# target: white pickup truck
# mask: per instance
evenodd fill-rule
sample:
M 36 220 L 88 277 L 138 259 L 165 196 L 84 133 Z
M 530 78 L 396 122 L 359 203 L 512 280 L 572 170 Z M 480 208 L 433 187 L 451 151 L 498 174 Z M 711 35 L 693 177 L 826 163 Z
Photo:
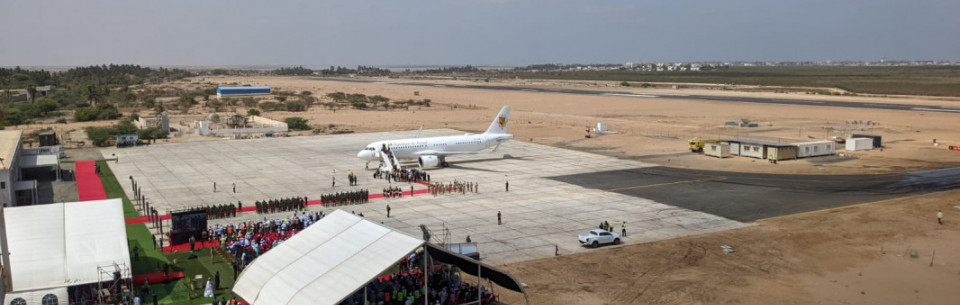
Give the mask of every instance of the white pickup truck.
M 595 229 L 586 234 L 580 234 L 578 239 L 581 245 L 587 246 L 588 245 L 595 248 L 602 244 L 621 244 L 620 235 L 605 230 L 599 229 Z

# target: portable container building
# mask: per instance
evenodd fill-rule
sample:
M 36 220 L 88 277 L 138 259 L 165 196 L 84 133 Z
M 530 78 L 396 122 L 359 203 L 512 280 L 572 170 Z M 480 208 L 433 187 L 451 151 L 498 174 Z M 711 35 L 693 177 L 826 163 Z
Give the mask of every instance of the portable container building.
M 874 141 L 872 138 L 850 138 L 846 140 L 845 147 L 848 151 L 868 150 L 872 149 Z
M 766 145 L 767 155 L 767 159 L 776 161 L 797 159 L 797 146 L 785 144 L 780 144 L 776 145 Z
M 741 147 L 740 143 L 736 142 L 729 142 L 730 152 L 731 155 L 736 156 L 740 156 Z
M 761 159 L 765 159 L 767 152 L 767 146 L 762 144 L 744 143 L 740 143 L 740 156 L 751 157 Z
M 878 148 L 882 147 L 882 137 L 878 135 L 860 134 L 853 134 L 849 137 L 854 138 L 868 138 L 872 139 L 872 147 L 874 148 Z
M 836 154 L 836 147 L 837 143 L 830 141 L 817 141 L 813 142 L 795 143 L 798 149 L 797 156 L 799 158 L 832 155 Z
M 730 144 L 725 142 L 719 143 L 707 143 L 704 148 L 703 151 L 705 155 L 721 158 L 731 157 L 730 150 Z

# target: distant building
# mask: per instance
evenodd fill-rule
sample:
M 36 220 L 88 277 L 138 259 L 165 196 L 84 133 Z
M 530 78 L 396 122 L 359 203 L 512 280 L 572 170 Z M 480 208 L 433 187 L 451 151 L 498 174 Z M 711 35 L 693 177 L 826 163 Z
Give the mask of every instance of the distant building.
M 14 206 L 15 192 L 14 188 L 15 184 L 21 180 L 21 173 L 19 165 L 20 153 L 22 146 L 22 130 L 2 130 L 0 133 L 0 203 L 4 206 Z
M 169 121 L 169 114 L 165 111 L 161 113 L 160 117 L 139 117 L 134 123 L 135 126 L 140 129 L 155 128 L 168 132 L 170 132 Z
M 23 149 L 22 130 L 1 130 L 0 135 L 0 206 L 9 207 L 39 204 L 38 180 L 23 181 L 24 171 L 30 172 L 30 176 L 41 177 L 45 179 L 60 179 L 59 155 L 63 147 L 58 145 Z
M 217 87 L 217 97 L 221 98 L 225 96 L 235 96 L 258 95 L 263 95 L 270 94 L 270 87 L 266 86 L 244 86 L 240 87 Z
M 36 91 L 35 96 L 30 96 L 29 90 L 25 88 L 23 89 L 12 89 L 0 90 L 0 92 L 9 91 L 10 94 L 9 99 L 16 101 L 26 101 L 31 102 L 35 101 L 35 97 L 43 97 L 47 96 L 51 94 L 56 91 L 56 86 L 49 85 L 47 86 L 39 86 L 35 87 Z

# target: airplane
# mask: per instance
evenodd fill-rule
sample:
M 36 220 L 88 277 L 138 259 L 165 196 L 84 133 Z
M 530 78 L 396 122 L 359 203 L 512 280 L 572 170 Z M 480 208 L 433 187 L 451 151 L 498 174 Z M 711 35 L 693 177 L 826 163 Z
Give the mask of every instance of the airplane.
M 463 135 L 419 138 L 419 131 L 416 138 L 378 141 L 369 144 L 357 154 L 358 158 L 373 161 L 382 160 L 381 154 L 388 150 L 393 153 L 397 160 L 411 160 L 416 159 L 421 168 L 449 167 L 445 158 L 452 155 L 469 154 L 476 154 L 483 150 L 492 147 L 494 152 L 498 149 L 501 143 L 515 138 L 506 132 L 511 106 L 504 106 L 493 120 L 491 124 L 483 134 L 467 134 Z

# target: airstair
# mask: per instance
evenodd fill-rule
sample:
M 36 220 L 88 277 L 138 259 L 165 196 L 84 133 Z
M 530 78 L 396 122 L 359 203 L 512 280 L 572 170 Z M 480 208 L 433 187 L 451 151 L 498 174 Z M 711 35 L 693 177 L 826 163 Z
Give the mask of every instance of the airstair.
M 382 159 L 381 171 L 390 172 L 396 172 L 401 169 L 399 161 L 389 148 L 388 148 L 380 152 L 380 155 Z

